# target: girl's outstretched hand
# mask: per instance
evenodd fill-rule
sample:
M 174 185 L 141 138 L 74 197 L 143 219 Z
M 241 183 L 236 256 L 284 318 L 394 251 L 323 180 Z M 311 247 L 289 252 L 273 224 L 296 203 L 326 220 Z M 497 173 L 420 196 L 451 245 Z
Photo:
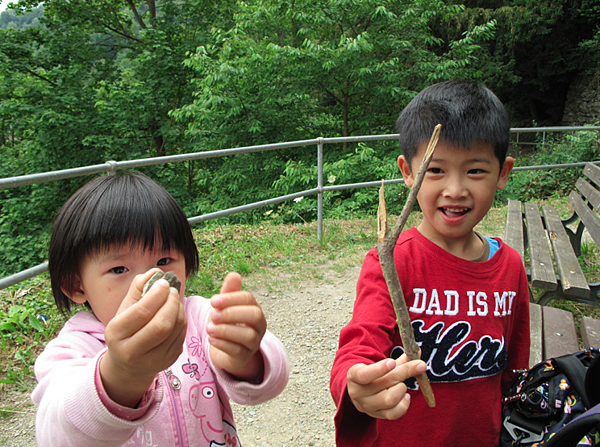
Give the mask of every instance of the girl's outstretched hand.
M 161 279 L 154 283 L 142 298 L 142 290 L 145 283 L 158 269 L 152 269 L 146 273 L 135 277 L 124 300 L 115 315 L 106 327 L 105 338 L 108 350 L 100 362 L 100 373 L 105 390 L 112 400 L 124 406 L 134 407 L 148 389 L 157 373 L 171 366 L 182 352 L 187 325 L 184 308 L 178 291 L 170 286 L 166 280 Z
M 267 328 L 267 323 L 262 309 L 252 294 L 241 290 L 241 276 L 237 273 L 233 272 L 228 274 L 224 280 L 220 293 L 211 298 L 211 304 L 212 308 L 207 327 L 208 338 L 210 345 L 210 354 L 213 364 L 240 379 L 248 381 L 261 381 L 264 368 L 263 358 L 259 350 L 260 344 Z

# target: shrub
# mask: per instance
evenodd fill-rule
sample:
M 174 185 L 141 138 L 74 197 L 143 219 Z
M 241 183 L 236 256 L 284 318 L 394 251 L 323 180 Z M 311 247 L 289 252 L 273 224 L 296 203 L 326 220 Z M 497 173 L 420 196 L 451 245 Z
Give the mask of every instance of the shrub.
M 576 180 L 581 174 L 582 168 L 574 167 L 572 168 L 558 168 L 521 171 L 514 171 L 506 188 L 497 194 L 496 200 L 501 203 L 506 203 L 509 198 L 523 201 L 538 200 L 550 197 L 557 194 L 563 196 L 574 188 Z M 516 166 L 540 166 L 586 162 L 600 159 L 599 154 L 598 131 L 579 131 L 572 133 L 559 134 L 546 140 L 543 145 L 539 140 L 535 152 L 516 160 Z

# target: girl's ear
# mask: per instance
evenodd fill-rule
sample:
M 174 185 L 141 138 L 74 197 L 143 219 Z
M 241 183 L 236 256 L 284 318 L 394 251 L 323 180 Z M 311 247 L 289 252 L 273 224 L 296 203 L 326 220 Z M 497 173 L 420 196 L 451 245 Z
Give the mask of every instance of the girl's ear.
M 82 284 L 78 276 L 74 281 L 72 290 L 68 290 L 61 286 L 61 290 L 69 299 L 75 303 L 80 304 L 87 302 L 87 298 L 85 292 L 82 288 Z
M 398 165 L 405 181 L 405 183 L 408 187 L 412 187 L 414 180 L 411 170 L 410 165 L 403 154 L 398 157 Z

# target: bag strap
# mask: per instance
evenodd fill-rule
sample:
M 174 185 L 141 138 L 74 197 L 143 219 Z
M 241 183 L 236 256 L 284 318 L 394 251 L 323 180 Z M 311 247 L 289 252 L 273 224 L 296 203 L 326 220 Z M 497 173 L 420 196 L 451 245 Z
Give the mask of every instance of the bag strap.
M 600 355 L 596 355 L 588 368 L 585 381 L 586 396 L 590 400 L 591 406 L 594 406 L 600 404 Z
M 550 447 L 576 447 L 583 438 L 592 430 L 600 424 L 600 403 L 575 419 L 558 431 L 553 437 L 546 441 L 545 446 Z
M 590 401 L 588 398 L 585 385 L 587 369 L 577 357 L 573 354 L 569 354 L 554 358 L 555 361 L 562 373 L 566 375 L 572 385 L 580 396 L 581 396 L 586 409 L 591 408 Z

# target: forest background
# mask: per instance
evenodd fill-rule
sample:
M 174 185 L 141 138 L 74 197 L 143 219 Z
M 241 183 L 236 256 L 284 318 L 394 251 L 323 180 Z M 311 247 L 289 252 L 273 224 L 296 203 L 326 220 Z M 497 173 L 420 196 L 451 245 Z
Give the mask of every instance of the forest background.
M 600 4 L 595 0 L 258 0 L 237 1 L 177 0 L 46 0 L 18 0 L 0 14 L 0 178 L 117 161 L 323 137 L 388 134 L 395 133 L 395 120 L 402 109 L 422 88 L 440 81 L 462 77 L 485 82 L 508 107 L 513 127 L 560 124 L 569 86 L 578 75 L 600 76 Z M 191 217 L 316 186 L 316 158 L 313 149 L 289 149 L 145 168 L 140 170 L 164 184 Z M 13 273 L 45 261 L 51 220 L 64 200 L 90 178 L 81 177 L 0 191 L 0 275 Z M 325 155 L 325 177 L 331 185 L 400 177 L 395 161 L 399 153 L 397 141 L 328 145 Z M 220 219 L 218 223 L 240 223 L 267 220 L 277 223 L 314 221 L 317 199 L 305 199 Z M 333 191 L 326 195 L 325 217 L 344 218 L 374 214 L 377 202 L 376 190 Z M 515 181 L 498 199 L 540 197 L 568 189 L 575 174 L 564 171 Z M 591 132 L 572 136 L 567 153 L 559 144 L 543 154 L 545 162 L 598 160 L 597 133 Z M 387 190 L 394 198 L 387 203 L 401 205 L 405 187 L 398 185 Z

